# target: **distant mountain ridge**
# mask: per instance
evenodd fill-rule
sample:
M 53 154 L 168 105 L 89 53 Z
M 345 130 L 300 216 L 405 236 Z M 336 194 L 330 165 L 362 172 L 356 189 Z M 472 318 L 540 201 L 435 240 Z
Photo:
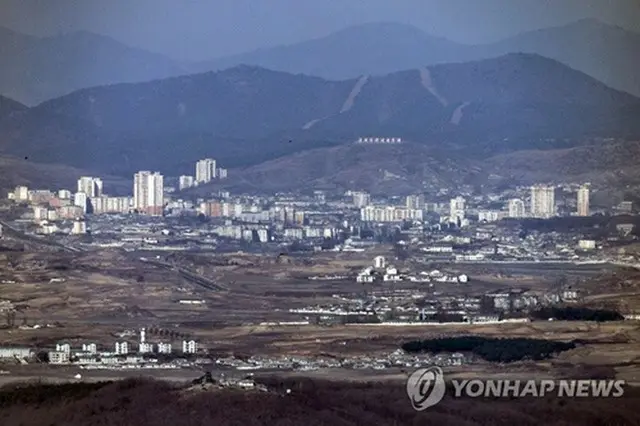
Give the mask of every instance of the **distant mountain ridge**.
M 525 149 L 546 149 L 576 146 L 593 137 L 640 138 L 640 100 L 628 94 L 611 89 L 598 81 L 553 60 L 530 54 L 510 54 L 498 58 L 466 63 L 445 64 L 398 72 L 383 76 L 337 81 L 243 66 L 221 71 L 136 84 L 124 84 L 84 89 L 11 115 L 0 122 L 0 152 L 39 161 L 93 169 L 112 174 L 127 175 L 137 170 L 152 168 L 175 174 L 191 172 L 194 161 L 205 156 L 216 156 L 226 167 L 245 166 L 312 148 L 350 143 L 360 136 L 394 136 L 446 150 L 459 150 L 470 156 L 484 156 Z
M 9 115 L 17 112 L 26 110 L 27 108 L 26 106 L 18 102 L 13 100 L 6 97 L 0 96 L 0 120 Z
M 43 38 L 24 35 L 4 28 L 0 28 L 0 53 L 3 59 L 0 65 L 0 94 L 31 105 L 87 87 L 126 82 L 137 82 L 153 80 L 188 73 L 188 68 L 177 62 L 158 54 L 127 46 L 111 38 L 83 31 Z
M 195 71 L 205 71 L 229 68 L 242 64 L 252 65 L 292 73 L 300 73 L 335 80 L 350 79 L 366 74 L 381 75 L 422 66 L 459 60 L 467 47 L 463 45 L 441 38 L 432 36 L 417 28 L 409 25 L 385 22 L 364 24 L 346 28 L 323 37 L 289 45 L 258 49 L 250 52 L 202 62 L 196 65 Z
M 558 61 L 594 77 L 611 87 L 640 96 L 640 34 L 620 27 L 606 24 L 594 19 L 584 19 L 567 25 L 527 32 L 488 46 L 480 50 L 480 54 L 484 56 L 500 55 L 512 52 L 535 53 Z
M 3 58 L 0 68 L 0 94 L 32 106 L 83 88 L 129 82 L 143 82 L 181 75 L 186 75 L 230 68 L 244 64 L 297 74 L 301 73 L 331 80 L 345 80 L 367 75 L 378 76 L 409 69 L 446 63 L 471 61 L 501 56 L 510 53 L 533 53 L 554 59 L 604 82 L 611 87 L 640 96 L 640 74 L 636 72 L 640 65 L 640 34 L 593 20 L 583 20 L 562 26 L 523 33 L 495 43 L 471 46 L 433 36 L 413 26 L 394 23 L 372 23 L 353 26 L 319 38 L 289 45 L 267 48 L 196 63 L 179 62 L 158 54 L 125 45 L 108 37 L 84 31 L 42 38 L 22 34 L 0 27 L 0 54 Z
M 591 19 L 584 19 L 570 24 L 522 33 L 495 43 L 476 45 L 466 45 L 432 36 L 417 28 L 409 25 L 389 23 L 374 23 L 355 26 L 333 33 L 328 36 L 289 45 L 263 49 L 203 62 L 197 65 L 195 71 L 222 69 L 241 64 L 255 65 L 287 72 L 315 75 L 330 79 L 343 79 L 354 78 L 364 74 L 382 75 L 397 71 L 448 62 L 463 62 L 500 56 L 510 53 L 532 53 L 554 59 L 604 82 L 611 87 L 640 96 L 640 74 L 636 71 L 640 66 L 640 34 Z

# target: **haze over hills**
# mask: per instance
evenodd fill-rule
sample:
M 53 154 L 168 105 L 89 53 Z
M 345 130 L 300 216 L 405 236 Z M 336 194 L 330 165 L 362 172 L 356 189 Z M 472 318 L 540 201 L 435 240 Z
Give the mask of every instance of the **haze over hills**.
M 527 32 L 489 46 L 483 55 L 499 55 L 511 52 L 534 53 L 557 60 L 573 68 L 584 72 L 596 78 L 611 87 L 640 96 L 640 74 L 637 70 L 640 66 L 640 34 L 616 26 L 608 25 L 593 19 L 585 19 L 568 25 Z
M 275 70 L 319 76 L 329 79 L 349 79 L 365 74 L 381 75 L 431 64 L 454 61 L 464 58 L 468 47 L 445 39 L 432 36 L 413 26 L 395 23 L 370 23 L 347 28 L 324 37 L 289 45 L 262 49 L 203 62 L 195 66 L 197 70 L 204 71 L 229 68 L 241 64 L 255 65 Z
M 303 73 L 331 79 L 344 79 L 366 74 L 380 75 L 398 71 L 446 62 L 461 62 L 499 56 L 509 53 L 533 53 L 552 58 L 594 77 L 614 88 L 640 96 L 640 77 L 636 71 L 640 65 L 640 34 L 588 19 L 563 26 L 528 32 L 491 44 L 472 46 L 460 44 L 432 36 L 419 29 L 409 25 L 388 23 L 367 24 L 348 28 L 325 37 L 285 46 L 257 50 L 201 63 L 197 70 L 223 69 L 240 64 L 250 64 L 293 73 Z
M 640 100 L 627 94 L 610 89 L 594 79 L 554 61 L 535 55 L 511 54 L 499 58 L 461 64 L 447 64 L 375 77 L 341 81 L 327 81 L 320 78 L 277 72 L 255 67 L 242 66 L 220 72 L 173 78 L 149 83 L 115 85 L 82 90 L 13 115 L 0 123 L 1 151 L 21 157 L 27 155 L 35 161 L 50 162 L 90 168 L 109 173 L 128 175 L 136 170 L 152 168 L 176 174 L 190 171 L 192 161 L 212 154 L 228 167 L 251 164 L 310 148 L 351 142 L 359 136 L 398 136 L 447 149 L 463 148 L 468 153 L 490 155 L 497 152 L 536 148 L 553 148 L 573 146 L 590 137 L 640 137 Z
M 8 98 L 0 96 L 0 120 L 9 115 L 15 112 L 22 111 L 26 109 L 27 107 L 18 102 Z
M 197 63 L 182 63 L 158 54 L 127 46 L 108 37 L 86 32 L 78 32 L 43 38 L 35 37 L 0 28 L 0 53 L 5 59 L 0 66 L 0 93 L 28 105 L 33 105 L 84 88 L 124 82 L 143 82 L 173 76 L 220 70 L 246 64 L 295 74 L 300 73 L 336 80 L 356 78 L 362 75 L 380 75 L 436 64 L 484 59 L 519 52 L 539 54 L 559 61 L 604 82 L 611 87 L 640 96 L 640 77 L 636 71 L 640 65 L 640 34 L 593 20 L 583 20 L 568 25 L 523 33 L 496 43 L 473 46 L 461 44 L 430 35 L 414 26 L 395 23 L 371 23 L 350 27 L 321 38 L 284 46 L 268 48 Z
M 51 37 L 41 38 L 24 35 L 4 28 L 0 28 L 0 53 L 4 59 L 0 65 L 0 94 L 20 101 L 29 105 L 34 105 L 45 100 L 60 96 L 82 88 L 115 83 L 147 81 L 187 73 L 187 69 L 181 64 L 161 55 L 130 47 L 107 37 L 87 32 L 78 32 Z

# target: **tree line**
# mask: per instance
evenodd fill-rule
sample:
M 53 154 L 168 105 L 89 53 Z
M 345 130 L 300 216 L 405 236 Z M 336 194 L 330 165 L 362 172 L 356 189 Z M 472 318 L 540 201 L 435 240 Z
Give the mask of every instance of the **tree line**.
M 491 338 L 476 336 L 462 336 L 458 337 L 449 337 L 405 342 L 401 348 L 410 353 L 426 352 L 431 353 L 454 352 L 471 353 L 487 361 L 506 363 L 530 359 L 535 360 L 541 360 L 549 358 L 554 354 L 575 348 L 576 344 L 572 342 L 565 342 L 525 338 Z
M 618 312 L 613 310 L 599 309 L 593 309 L 582 307 L 545 307 L 531 313 L 531 318 L 539 320 L 547 320 L 551 318 L 563 321 L 593 321 L 597 322 L 620 321 L 624 320 L 624 316 Z

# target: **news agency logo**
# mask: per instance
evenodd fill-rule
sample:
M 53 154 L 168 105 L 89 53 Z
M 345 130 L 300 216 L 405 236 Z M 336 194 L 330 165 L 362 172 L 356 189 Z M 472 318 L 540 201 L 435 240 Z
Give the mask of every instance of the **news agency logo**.
M 461 380 L 454 379 L 450 381 L 453 388 L 453 396 L 457 398 L 462 397 L 510 398 L 541 397 L 552 395 L 559 397 L 569 397 L 614 398 L 623 396 L 625 380 L 527 380 L 491 380 L 469 379 Z M 418 411 L 422 411 L 439 403 L 444 397 L 447 387 L 442 370 L 438 367 L 430 367 L 417 370 L 408 378 L 406 386 L 407 393 L 414 409 Z
M 441 368 L 437 367 L 430 367 L 415 371 L 409 378 L 406 386 L 408 395 L 411 401 L 413 408 L 418 411 L 422 411 L 440 402 L 444 397 L 446 390 L 446 386 Z

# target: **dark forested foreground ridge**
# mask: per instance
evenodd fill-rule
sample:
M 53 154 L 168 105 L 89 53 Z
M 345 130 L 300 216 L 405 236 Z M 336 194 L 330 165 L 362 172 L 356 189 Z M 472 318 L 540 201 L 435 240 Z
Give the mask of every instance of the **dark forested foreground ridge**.
M 447 352 L 469 352 L 491 362 L 513 362 L 527 359 L 538 360 L 549 358 L 554 354 L 575 348 L 576 344 L 572 342 L 561 342 L 538 339 L 520 338 L 488 338 L 477 336 L 459 336 L 406 342 L 401 348 L 408 352 L 428 352 L 432 353 Z
M 640 411 L 636 410 L 640 395 L 635 389 L 628 389 L 622 398 L 597 399 L 583 398 L 568 399 L 548 398 L 507 400 L 471 399 L 455 399 L 446 395 L 442 402 L 424 412 L 418 412 L 413 409 L 407 396 L 404 383 L 374 383 L 362 384 L 301 380 L 282 382 L 276 379 L 265 380 L 270 392 L 216 391 L 189 391 L 172 387 L 167 383 L 133 380 L 115 383 L 58 385 L 36 385 L 21 389 L 7 388 L 0 391 L 0 425 L 5 426 L 50 426 L 54 425 L 77 426 L 207 426 L 244 425 L 296 426 L 403 425 L 473 426 L 514 425 L 522 426 L 587 425 L 640 425 Z M 292 389 L 290 394 L 284 393 L 285 389 Z

